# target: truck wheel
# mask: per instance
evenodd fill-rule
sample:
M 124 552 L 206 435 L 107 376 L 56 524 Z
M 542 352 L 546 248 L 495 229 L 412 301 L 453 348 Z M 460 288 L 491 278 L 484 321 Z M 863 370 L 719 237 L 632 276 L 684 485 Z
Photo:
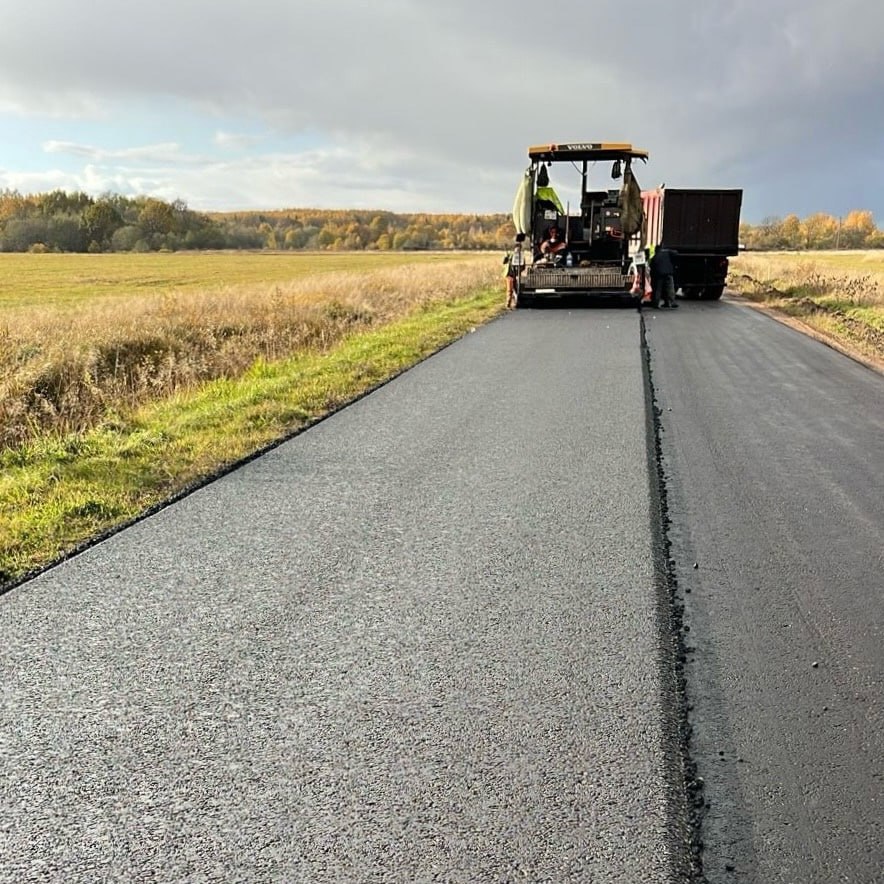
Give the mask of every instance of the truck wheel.
M 712 285 L 706 286 L 702 296 L 702 300 L 719 300 L 722 296 L 724 289 L 724 284 L 718 284 L 716 285 Z
M 522 292 L 518 297 L 516 305 L 517 309 L 525 309 L 529 308 L 533 306 L 533 297 L 530 296 Z

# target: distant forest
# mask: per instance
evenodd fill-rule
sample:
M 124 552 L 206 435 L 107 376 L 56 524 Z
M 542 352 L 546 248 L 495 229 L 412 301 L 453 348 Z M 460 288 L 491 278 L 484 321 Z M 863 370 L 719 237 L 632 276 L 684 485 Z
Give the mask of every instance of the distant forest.
M 509 214 L 468 215 L 462 214 L 399 214 L 385 211 L 296 209 L 261 212 L 201 213 L 190 210 L 183 201 L 167 202 L 147 197 L 130 198 L 117 195 L 104 195 L 96 199 L 82 193 L 53 192 L 27 196 L 10 190 L 0 191 L 0 252 L 139 252 L 202 249 L 385 250 L 468 250 L 501 249 L 513 240 L 514 231 Z
M 765 250 L 842 249 L 869 249 L 884 248 L 884 231 L 877 229 L 872 212 L 865 210 L 853 210 L 841 218 L 823 213 L 816 213 L 801 219 L 795 214 L 789 214 L 783 218 L 775 217 L 768 218 L 758 225 L 740 225 L 740 240 L 748 249 Z
M 385 211 L 300 209 L 225 213 L 198 213 L 179 200 L 170 203 L 150 197 L 132 198 L 109 194 L 95 198 L 80 192 L 68 193 L 60 190 L 29 196 L 5 189 L 0 192 L 0 252 L 136 252 L 214 249 L 337 250 L 471 250 L 504 249 L 512 242 L 514 230 L 509 214 L 402 214 Z M 792 213 L 783 218 L 768 218 L 758 225 L 742 224 L 740 230 L 741 243 L 750 250 L 884 248 L 884 231 L 878 230 L 871 211 L 855 210 L 840 218 L 819 212 L 802 219 Z

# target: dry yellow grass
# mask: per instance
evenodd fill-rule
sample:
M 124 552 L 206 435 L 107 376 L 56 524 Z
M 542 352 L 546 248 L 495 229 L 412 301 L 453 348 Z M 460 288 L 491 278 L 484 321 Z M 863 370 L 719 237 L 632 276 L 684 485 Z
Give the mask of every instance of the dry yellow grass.
M 855 251 L 851 252 L 775 252 L 742 254 L 732 260 L 730 281 L 732 286 L 748 296 L 799 297 L 830 298 L 849 306 L 884 309 L 884 254 L 879 251 Z
M 124 299 L 140 294 L 173 290 L 203 292 L 233 285 L 269 285 L 289 282 L 300 277 L 340 271 L 367 272 L 418 263 L 440 265 L 461 261 L 472 252 L 276 252 L 268 251 L 178 252 L 174 253 L 40 254 L 0 253 L 0 311 L 19 306 L 50 305 L 78 310 L 83 301 L 99 299 Z
M 171 288 L 117 297 L 82 298 L 74 309 L 36 302 L 6 307 L 0 329 L 0 447 L 18 445 L 46 432 L 83 431 L 120 412 L 217 378 L 237 377 L 259 360 L 270 361 L 286 358 L 304 349 L 328 347 L 352 331 L 383 324 L 429 305 L 464 297 L 499 280 L 499 263 L 486 254 L 439 264 L 416 257 L 414 264 L 353 272 L 323 272 L 271 284 L 251 283 L 203 290 Z

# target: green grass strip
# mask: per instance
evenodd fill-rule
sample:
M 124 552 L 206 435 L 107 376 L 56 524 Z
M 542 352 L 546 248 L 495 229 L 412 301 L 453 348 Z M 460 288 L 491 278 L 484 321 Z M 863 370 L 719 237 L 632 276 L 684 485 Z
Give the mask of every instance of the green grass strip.
M 306 426 L 438 350 L 502 311 L 500 293 L 489 289 L 467 299 L 432 306 L 386 326 L 351 336 L 327 352 L 306 352 L 281 362 L 258 363 L 241 378 L 217 381 L 118 418 L 84 434 L 42 438 L 29 445 L 0 453 L 0 586 L 48 564 L 96 536 L 130 520 L 263 447 Z

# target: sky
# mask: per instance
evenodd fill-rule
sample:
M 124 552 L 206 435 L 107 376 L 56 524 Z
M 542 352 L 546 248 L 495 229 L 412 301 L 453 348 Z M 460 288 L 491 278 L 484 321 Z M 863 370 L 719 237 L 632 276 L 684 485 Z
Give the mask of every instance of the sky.
M 742 187 L 744 221 L 757 224 L 765 217 L 869 209 L 884 227 L 884 3 L 879 0 L 654 0 L 546 0 L 370 0 L 178 0 L 173 4 L 147 0 L 0 0 L 0 187 L 31 194 L 58 189 L 182 199 L 195 211 L 297 208 L 367 208 L 406 212 L 509 212 L 530 145 L 574 141 L 627 141 L 650 152 L 649 164 L 635 171 L 641 187 Z

